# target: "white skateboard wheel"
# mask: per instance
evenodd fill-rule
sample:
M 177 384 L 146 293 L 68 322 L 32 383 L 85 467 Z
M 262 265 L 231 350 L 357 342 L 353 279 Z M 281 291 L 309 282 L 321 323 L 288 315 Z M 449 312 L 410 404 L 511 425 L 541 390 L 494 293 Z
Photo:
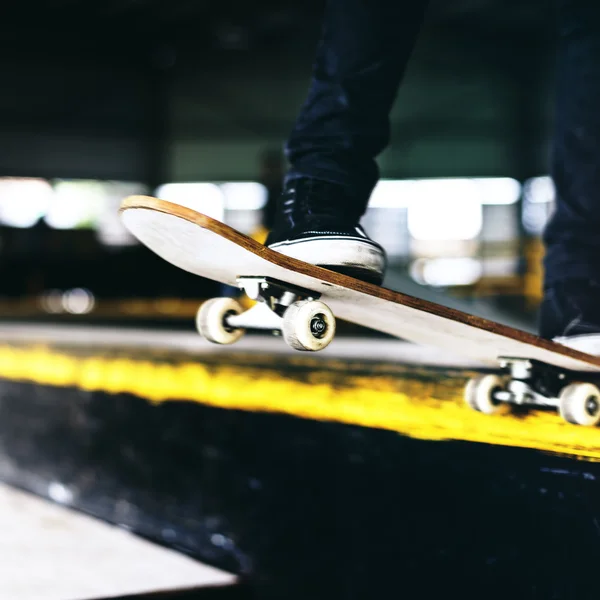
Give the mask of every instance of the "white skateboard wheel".
M 596 426 L 600 421 L 600 390 L 596 385 L 589 383 L 578 382 L 570 384 L 563 388 L 559 396 L 559 413 L 564 420 L 570 423 L 586 426 Z
M 492 414 L 507 413 L 510 407 L 506 403 L 498 401 L 494 398 L 494 393 L 505 389 L 506 385 L 504 379 L 498 375 L 488 374 L 476 377 L 470 380 L 467 384 L 464 391 L 464 398 L 466 403 L 472 408 L 480 412 L 487 414 Z
M 283 317 L 282 330 L 285 342 L 294 349 L 304 351 L 317 351 L 326 347 L 334 339 L 336 327 L 335 317 L 327 305 L 319 301 L 304 300 L 293 303 L 286 310 Z
M 220 344 L 232 344 L 241 338 L 245 334 L 245 329 L 228 327 L 226 322 L 226 318 L 231 315 L 237 315 L 242 313 L 243 309 L 237 301 L 231 298 L 224 297 L 211 299 L 203 303 L 198 310 L 196 317 L 196 327 L 198 331 L 204 338 L 213 343 Z

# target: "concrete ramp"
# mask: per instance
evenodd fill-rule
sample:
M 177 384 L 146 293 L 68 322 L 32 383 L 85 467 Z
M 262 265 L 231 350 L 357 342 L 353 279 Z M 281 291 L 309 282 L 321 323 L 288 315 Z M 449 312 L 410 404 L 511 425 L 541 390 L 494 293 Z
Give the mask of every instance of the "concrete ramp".
M 0 600 L 88 600 L 164 591 L 169 599 L 239 598 L 246 591 L 253 600 L 355 600 L 385 598 L 504 600 L 598 600 L 597 567 L 600 562 L 600 433 L 598 428 L 569 425 L 552 409 L 516 408 L 508 414 L 491 416 L 475 412 L 463 401 L 464 384 L 479 369 L 461 360 L 459 352 L 446 354 L 394 340 L 340 337 L 320 355 L 286 352 L 282 340 L 250 335 L 238 347 L 208 347 L 198 337 L 179 332 L 11 325 L 0 326 L 0 480 L 98 519 L 94 521 L 59 506 L 39 505 L 31 497 L 18 495 L 0 518 L 4 563 L 0 568 Z M 177 549 L 223 571 L 213 571 L 160 547 Z M 228 586 L 226 572 L 237 575 L 243 584 Z M 196 587 L 201 591 L 174 595 L 168 591 Z M 23 520 L 32 511 L 33 525 Z M 157 544 L 143 542 L 129 531 Z
M 161 592 L 165 593 L 198 590 L 200 595 L 202 589 L 236 584 L 235 576 L 144 540 L 125 530 L 4 485 L 0 485 L 0 556 L 0 598 L 14 600 L 94 600 Z M 59 484 L 54 484 L 54 495 L 68 494 Z

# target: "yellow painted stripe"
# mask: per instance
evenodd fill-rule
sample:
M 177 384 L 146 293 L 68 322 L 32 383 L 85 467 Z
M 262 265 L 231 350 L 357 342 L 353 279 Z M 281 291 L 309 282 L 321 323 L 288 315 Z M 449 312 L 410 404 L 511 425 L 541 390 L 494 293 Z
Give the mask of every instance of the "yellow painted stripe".
M 460 440 L 536 449 L 570 455 L 589 460 L 600 460 L 600 429 L 569 425 L 552 411 L 532 411 L 525 415 L 486 416 L 469 409 L 462 400 L 463 377 L 444 377 L 442 372 L 415 369 L 414 374 L 392 375 L 379 372 L 354 374 L 349 370 L 303 370 L 297 374 L 290 372 L 283 374 L 274 368 L 205 364 L 187 361 L 172 363 L 166 361 L 100 356 L 81 356 L 44 347 L 19 347 L 4 345 L 0 347 L 0 378 L 53 386 L 66 386 L 112 394 L 127 393 L 145 398 L 154 403 L 176 400 L 187 400 L 221 408 L 283 413 L 316 420 L 333 421 L 394 431 L 410 437 L 427 440 Z

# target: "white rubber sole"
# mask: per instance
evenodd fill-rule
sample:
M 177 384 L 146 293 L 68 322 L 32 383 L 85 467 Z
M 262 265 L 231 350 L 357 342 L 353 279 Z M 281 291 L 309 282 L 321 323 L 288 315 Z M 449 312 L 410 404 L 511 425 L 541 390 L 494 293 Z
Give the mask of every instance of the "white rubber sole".
M 600 356 L 600 334 L 580 334 L 582 335 L 560 337 L 554 338 L 553 341 L 570 348 L 576 350 L 595 356 Z
M 285 255 L 311 264 L 344 269 L 369 272 L 381 277 L 385 271 L 386 259 L 382 250 L 373 244 L 357 238 L 332 238 L 316 237 L 293 241 L 276 243 L 268 247 L 273 250 Z

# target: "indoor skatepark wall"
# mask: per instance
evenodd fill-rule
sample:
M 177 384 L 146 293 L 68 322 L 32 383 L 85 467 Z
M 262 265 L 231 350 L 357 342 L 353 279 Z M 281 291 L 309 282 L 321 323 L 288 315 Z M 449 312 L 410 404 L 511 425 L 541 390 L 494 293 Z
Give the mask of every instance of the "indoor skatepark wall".
M 490 417 L 472 412 L 462 404 L 462 388 L 472 369 L 404 345 L 404 354 L 384 360 L 359 343 L 346 353 L 341 339 L 337 351 L 317 356 L 285 353 L 255 337 L 239 348 L 212 351 L 178 342 L 177 334 L 164 334 L 165 344 L 124 332 L 109 339 L 85 335 L 31 328 L 27 338 L 5 333 L 0 344 L 0 476 L 2 480 L 122 526 L 240 576 L 253 587 L 258 598 L 375 598 L 384 594 L 421 598 L 456 597 L 594 598 L 600 512 L 599 430 L 567 425 L 552 411 L 518 411 L 506 416 Z

